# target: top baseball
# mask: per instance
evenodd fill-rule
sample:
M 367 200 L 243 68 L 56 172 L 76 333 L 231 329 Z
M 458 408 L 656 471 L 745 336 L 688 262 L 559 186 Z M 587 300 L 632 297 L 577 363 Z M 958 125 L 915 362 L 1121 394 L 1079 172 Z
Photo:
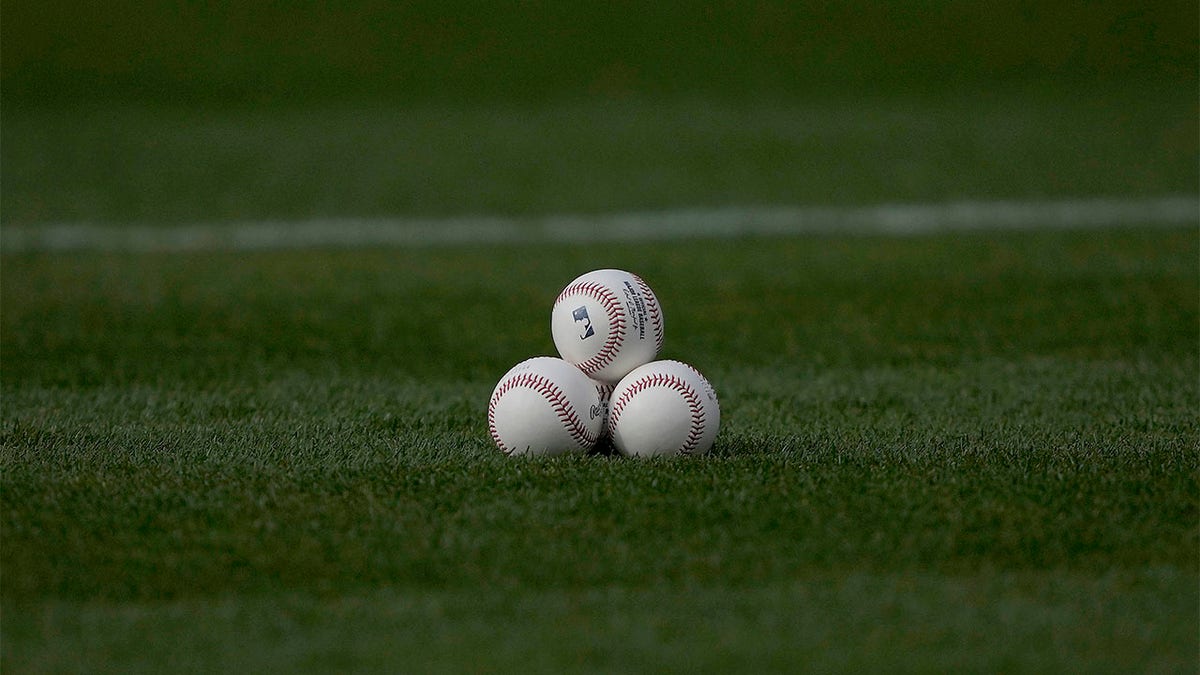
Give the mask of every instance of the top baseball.
M 632 370 L 654 359 L 663 343 L 663 314 L 655 294 L 641 278 L 628 272 L 611 268 L 589 272 L 577 278 L 564 288 L 555 301 L 551 321 L 553 339 L 562 358 L 575 365 L 591 378 L 609 383 L 615 383 Z

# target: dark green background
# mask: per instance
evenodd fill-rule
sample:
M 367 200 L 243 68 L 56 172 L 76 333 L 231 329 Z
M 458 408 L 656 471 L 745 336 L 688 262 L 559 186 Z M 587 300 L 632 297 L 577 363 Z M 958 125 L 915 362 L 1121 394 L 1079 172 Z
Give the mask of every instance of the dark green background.
M 1187 228 L 877 237 L 859 235 L 620 244 L 150 253 L 2 251 L 0 545 L 0 668 L 7 672 L 645 671 L 1030 672 L 1197 671 L 1198 230 Z M 784 4 L 162 2 L 0 1 L 3 230 L 81 223 L 150 224 L 466 215 L 528 216 L 754 205 L 841 205 L 997 200 L 1154 199 L 1198 189 L 1196 2 L 932 2 Z M 493 451 L 485 426 L 486 399 L 498 376 L 520 359 L 554 350 L 544 323 L 555 293 L 576 274 L 603 266 L 635 270 L 652 284 L 669 315 L 665 356 L 696 364 L 721 392 L 722 428 L 714 456 L 658 462 L 589 457 L 515 463 Z
M 3 34 L 0 79 L 5 105 L 108 100 L 214 104 L 378 99 L 525 100 L 638 94 L 803 95 L 824 91 L 897 91 L 1034 82 L 1089 87 L 1128 82 L 1196 82 L 1198 6 L 1193 1 L 1003 2 L 775 2 L 484 2 L 468 0 L 401 2 L 206 2 L 123 0 L 99 2 L 8 0 L 0 6 Z
M 57 222 L 155 223 L 313 218 L 582 213 L 769 204 L 845 204 L 1194 194 L 1198 182 L 1197 3 L 1143 2 L 668 3 L 330 3 L 38 2 L 10 0 L 0 4 L 0 96 L 4 109 L 0 162 L 4 183 L 0 222 L 12 227 Z

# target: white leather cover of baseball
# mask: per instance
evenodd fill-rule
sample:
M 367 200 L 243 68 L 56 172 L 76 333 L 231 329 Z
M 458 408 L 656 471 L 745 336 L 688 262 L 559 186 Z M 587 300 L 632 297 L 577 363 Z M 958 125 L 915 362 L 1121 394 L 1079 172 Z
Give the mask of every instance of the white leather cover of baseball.
M 512 368 L 501 378 L 494 389 L 488 404 L 489 431 L 498 448 L 508 455 L 553 455 L 571 452 L 584 452 L 596 445 L 608 413 L 598 385 L 572 364 L 554 357 L 540 356 L 523 361 Z
M 692 366 L 678 361 L 663 360 L 649 363 L 634 369 L 617 384 L 610 401 L 609 428 L 614 444 L 622 454 L 634 456 L 645 456 L 707 453 L 714 443 L 720 424 L 720 411 L 716 393 L 707 379 Z
M 663 344 L 663 314 L 657 298 L 648 285 L 638 276 L 622 270 L 603 269 L 586 273 L 568 284 L 557 297 L 552 311 L 551 329 L 554 342 L 562 358 L 574 364 L 590 377 L 608 383 L 615 383 L 632 370 L 654 359 Z

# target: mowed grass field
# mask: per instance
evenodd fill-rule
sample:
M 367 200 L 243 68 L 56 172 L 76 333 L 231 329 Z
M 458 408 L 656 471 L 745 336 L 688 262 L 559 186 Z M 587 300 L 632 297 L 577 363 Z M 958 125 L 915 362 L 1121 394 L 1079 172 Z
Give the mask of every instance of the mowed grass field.
M 1144 82 L 1112 88 L 1071 85 L 988 85 L 961 91 L 821 94 L 812 96 L 567 98 L 543 104 L 333 103 L 269 107 L 233 106 L 213 108 L 115 103 L 6 109 L 0 134 L 5 176 L 0 218 L 6 227 L 61 222 L 158 224 L 352 217 L 533 216 L 752 205 L 861 205 L 979 200 L 1191 195 L 1196 191 L 1197 139 L 1195 86 Z
M 586 244 L 517 243 L 245 250 L 220 246 L 173 252 L 71 244 L 71 224 L 195 231 L 250 222 L 335 227 L 339 219 L 512 223 L 564 216 L 585 230 L 614 214 L 711 213 L 713 209 L 1015 203 L 1035 206 L 1098 198 L 1119 205 L 1195 199 L 1199 182 L 1194 3 L 921 3 L 583 5 L 523 3 L 505 12 L 477 2 L 263 4 L 122 2 L 91 10 L 78 3 L 5 1 L 0 66 L 0 668 L 6 673 L 105 672 L 1197 672 L 1200 654 L 1200 223 L 1122 218 L 1120 227 L 1023 221 L 1019 228 L 880 237 L 855 228 L 821 234 Z M 710 456 L 637 461 L 611 455 L 513 459 L 500 455 L 486 434 L 485 407 L 495 381 L 518 360 L 553 352 L 548 319 L 556 293 L 579 274 L 602 266 L 634 270 L 654 287 L 666 313 L 665 357 L 693 363 L 716 385 L 723 428 Z
M 613 244 L 177 253 L 30 253 L 3 257 L 2 500 L 3 665 L 5 672 L 329 671 L 789 671 L 793 670 L 1195 672 L 1198 649 L 1198 236 L 1195 228 L 952 233 L 916 237 L 832 236 Z M 711 456 L 638 461 L 608 456 L 511 459 L 494 450 L 485 431 L 485 403 L 495 381 L 513 362 L 552 351 L 548 312 L 558 290 L 580 272 L 606 265 L 638 271 L 656 290 L 667 313 L 664 356 L 691 362 L 710 376 L 722 400 L 723 427 Z

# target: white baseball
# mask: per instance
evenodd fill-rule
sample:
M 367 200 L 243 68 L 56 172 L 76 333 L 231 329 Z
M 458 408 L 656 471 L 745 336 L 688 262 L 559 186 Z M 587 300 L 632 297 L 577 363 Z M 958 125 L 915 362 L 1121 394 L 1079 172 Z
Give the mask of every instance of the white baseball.
M 597 390 L 597 395 L 601 403 L 603 410 L 601 432 L 600 437 L 604 438 L 608 436 L 608 424 L 611 407 L 611 395 L 615 388 L 614 384 L 602 382 L 598 380 L 592 380 Z
M 614 384 L 632 370 L 654 359 L 663 343 L 663 314 L 655 294 L 641 278 L 629 272 L 604 268 L 584 274 L 567 285 L 557 297 L 552 311 L 551 328 L 554 342 L 562 358 L 576 365 L 591 378 Z
M 542 356 L 526 360 L 511 368 L 499 381 L 493 391 L 488 406 L 489 431 L 498 448 L 509 456 L 522 454 L 551 455 L 589 450 L 596 444 L 602 432 L 607 413 L 607 406 L 598 383 L 584 375 L 578 368 L 561 359 Z
M 644 456 L 706 453 L 713 445 L 720 423 L 720 411 L 716 393 L 707 379 L 692 366 L 677 361 L 663 360 L 649 363 L 635 369 L 619 382 L 611 395 L 609 421 L 609 431 L 617 448 L 625 455 Z

